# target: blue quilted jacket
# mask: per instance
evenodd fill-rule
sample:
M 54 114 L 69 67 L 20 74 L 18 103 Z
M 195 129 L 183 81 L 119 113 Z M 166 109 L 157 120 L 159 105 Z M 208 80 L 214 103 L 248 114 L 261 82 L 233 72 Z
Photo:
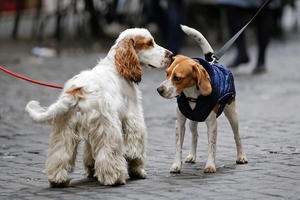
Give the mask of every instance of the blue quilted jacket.
M 234 83 L 234 79 L 232 73 L 225 67 L 217 63 L 211 64 L 205 60 L 201 58 L 193 58 L 199 62 L 206 70 L 210 76 L 212 89 L 212 93 L 208 96 L 204 96 L 200 95 L 196 100 L 196 107 L 192 110 L 189 105 L 188 100 L 183 92 L 177 99 L 178 106 L 180 111 L 184 115 L 189 119 L 194 121 L 203 122 L 208 116 L 217 103 L 220 105 L 218 110 L 217 117 L 223 112 L 225 105 L 233 99 L 236 95 Z

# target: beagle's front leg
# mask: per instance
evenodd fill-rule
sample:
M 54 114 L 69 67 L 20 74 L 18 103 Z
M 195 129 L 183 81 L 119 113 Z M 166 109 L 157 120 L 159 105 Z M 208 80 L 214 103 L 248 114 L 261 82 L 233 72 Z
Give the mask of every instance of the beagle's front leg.
M 217 133 L 217 123 L 216 114 L 213 110 L 208 117 L 205 121 L 205 122 L 207 126 L 208 147 L 207 161 L 204 169 L 204 173 L 215 173 L 216 171 L 215 163 L 216 151 Z
M 198 138 L 198 133 L 197 128 L 198 122 L 190 120 L 189 123 L 189 127 L 192 134 L 192 141 L 189 155 L 186 157 L 185 162 L 186 163 L 195 163 L 196 161 L 196 154 Z
M 171 168 L 170 169 L 170 173 L 180 173 L 181 169 L 182 153 L 182 148 L 185 132 L 185 128 L 186 118 L 180 111 L 177 106 L 177 119 L 175 125 L 175 155 L 173 164 Z

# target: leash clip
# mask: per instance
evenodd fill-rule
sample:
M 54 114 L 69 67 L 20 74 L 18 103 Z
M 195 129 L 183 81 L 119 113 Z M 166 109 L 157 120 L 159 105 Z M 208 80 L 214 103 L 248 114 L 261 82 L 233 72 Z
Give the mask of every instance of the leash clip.
M 219 62 L 219 58 L 218 60 L 217 58 L 214 53 L 213 55 L 212 53 L 211 59 L 212 57 L 212 59 L 211 63 L 214 64 Z

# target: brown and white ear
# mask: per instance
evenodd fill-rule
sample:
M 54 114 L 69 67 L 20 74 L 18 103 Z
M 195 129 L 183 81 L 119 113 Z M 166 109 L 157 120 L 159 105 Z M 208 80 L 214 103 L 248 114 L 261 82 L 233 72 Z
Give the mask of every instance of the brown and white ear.
M 118 42 L 116 49 L 115 58 L 115 63 L 118 71 L 121 76 L 123 76 L 133 82 L 137 83 L 141 82 L 142 76 L 142 68 L 141 68 L 139 60 L 134 48 L 134 39 L 131 37 L 126 37 L 122 40 Z
M 203 96 L 207 96 L 212 93 L 212 88 L 210 82 L 210 77 L 206 70 L 200 65 L 198 64 L 197 63 L 194 67 L 197 77 L 197 82 L 200 92 Z

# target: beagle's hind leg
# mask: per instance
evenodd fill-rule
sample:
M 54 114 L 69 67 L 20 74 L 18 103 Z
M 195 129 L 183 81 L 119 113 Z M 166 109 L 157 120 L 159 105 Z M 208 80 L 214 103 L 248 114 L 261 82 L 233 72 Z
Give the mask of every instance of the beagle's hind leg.
M 228 120 L 231 126 L 233 132 L 237 150 L 237 158 L 236 163 L 239 164 L 244 164 L 248 163 L 248 160 L 245 153 L 242 145 L 241 136 L 239 132 L 239 126 L 238 115 L 236 111 L 235 102 L 235 100 L 234 99 L 231 103 L 226 105 L 224 109 L 224 113 Z

